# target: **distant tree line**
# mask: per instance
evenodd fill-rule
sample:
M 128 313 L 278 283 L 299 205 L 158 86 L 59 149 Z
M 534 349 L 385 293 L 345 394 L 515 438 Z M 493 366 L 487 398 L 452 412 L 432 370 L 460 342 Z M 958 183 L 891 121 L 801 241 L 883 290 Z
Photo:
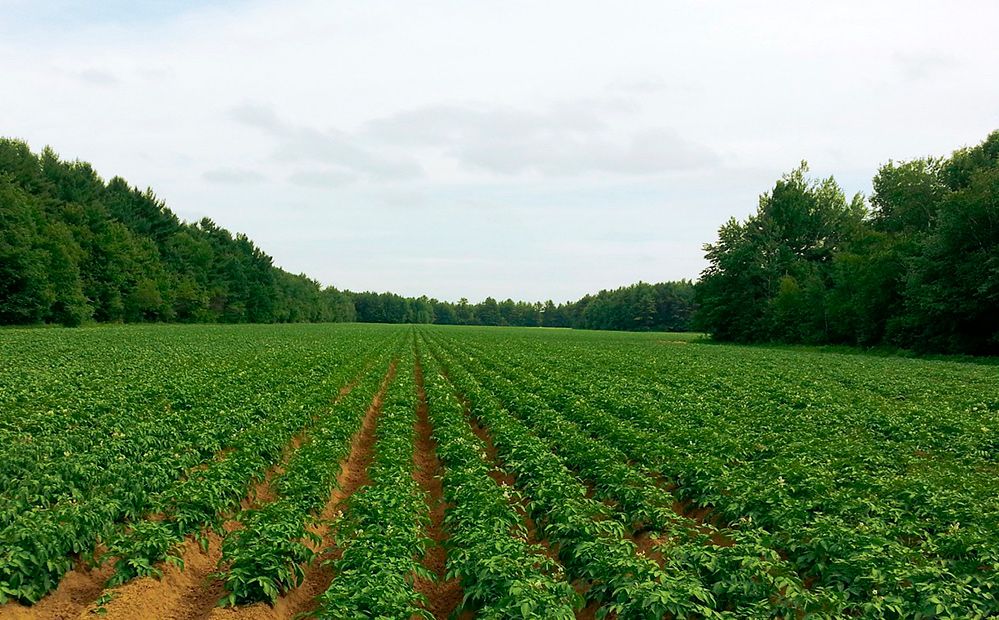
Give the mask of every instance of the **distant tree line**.
M 869 207 L 860 195 L 848 201 L 834 179 L 807 180 L 805 164 L 778 181 L 772 190 L 761 196 L 757 212 L 741 223 L 732 218 L 719 231 L 718 241 L 705 247 L 709 264 L 696 287 L 697 325 L 718 339 L 740 342 L 841 343 L 867 346 L 890 345 L 925 352 L 999 354 L 999 130 L 978 146 L 957 150 L 949 157 L 887 163 L 875 175 Z
M 604 290 L 594 295 L 587 295 L 577 301 L 557 304 L 550 300 L 544 303 L 507 300 L 499 301 L 491 297 L 474 304 L 463 298 L 456 303 L 423 297 L 407 298 L 391 293 L 347 293 L 353 301 L 358 321 L 389 323 L 429 323 L 463 325 L 568 327 L 581 329 L 683 331 L 690 330 L 694 307 L 694 284 L 686 280 L 656 284 L 640 283 L 613 290 Z
M 118 176 L 105 183 L 88 163 L 63 161 L 49 148 L 35 155 L 23 141 L 0 138 L 0 324 L 54 323 L 72 326 L 87 322 L 333 322 L 432 323 L 474 325 L 548 326 L 600 329 L 681 330 L 689 328 L 693 307 L 693 284 L 687 281 L 652 285 L 643 283 L 590 296 L 564 304 L 485 300 L 474 305 L 463 299 L 456 303 L 422 297 L 408 298 L 390 293 L 351 292 L 325 287 L 304 275 L 291 274 L 273 265 L 272 259 L 243 234 L 233 235 L 207 218 L 195 223 L 184 223 L 150 191 L 137 189 Z
M 333 288 L 322 288 L 316 281 L 275 268 L 271 259 L 244 235 L 234 235 L 206 218 L 195 224 L 182 223 L 150 190 L 141 191 L 117 176 L 105 184 L 88 163 L 62 161 L 48 148 L 35 156 L 22 141 L 2 139 L 0 143 L 0 324 L 57 323 L 74 326 L 86 321 L 111 322 L 169 321 L 184 322 L 258 322 L 349 321 L 355 318 L 350 297 Z

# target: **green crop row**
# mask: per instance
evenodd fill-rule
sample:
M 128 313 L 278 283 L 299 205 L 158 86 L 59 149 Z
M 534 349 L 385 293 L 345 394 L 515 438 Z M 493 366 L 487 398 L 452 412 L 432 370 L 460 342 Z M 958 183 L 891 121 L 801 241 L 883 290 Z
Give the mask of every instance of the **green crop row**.
M 409 353 L 399 361 L 395 380 L 386 393 L 375 431 L 374 459 L 368 470 L 371 483 L 356 491 L 348 500 L 347 510 L 334 526 L 336 544 L 335 551 L 341 554 L 331 562 L 335 576 L 329 588 L 319 597 L 319 607 L 313 614 L 322 619 L 373 618 L 407 620 L 411 618 L 433 618 L 425 607 L 425 599 L 414 587 L 414 577 L 434 578 L 419 562 L 427 545 L 426 530 L 429 520 L 425 494 L 413 475 L 416 405 L 413 356 Z
M 387 375 L 384 371 L 388 361 L 387 350 L 374 367 L 343 399 L 321 415 L 308 435 L 305 443 L 292 455 L 285 469 L 272 483 L 279 498 L 259 508 L 242 510 L 236 518 L 244 526 L 226 535 L 223 545 L 222 563 L 228 568 L 224 573 L 226 594 L 222 601 L 225 606 L 265 600 L 274 603 L 279 595 L 298 585 L 304 576 L 304 567 L 315 559 L 315 549 L 322 541 L 310 530 L 334 490 L 342 463 L 350 452 L 352 438 L 359 432 L 365 416 Z
M 494 619 L 535 618 L 570 620 L 575 618 L 574 609 L 583 602 L 566 579 L 561 565 L 545 555 L 542 547 L 527 542 L 527 531 L 522 518 L 513 505 L 515 491 L 498 484 L 490 475 L 491 465 L 487 462 L 484 444 L 472 431 L 463 413 L 463 408 L 430 356 L 422 356 L 426 397 L 438 453 L 443 465 L 443 486 L 445 499 L 449 506 L 445 514 L 445 524 L 448 530 L 447 560 L 448 578 L 459 578 L 464 594 L 464 606 L 475 611 L 477 617 Z
M 578 400 L 571 409 L 576 424 L 548 405 L 541 395 L 546 393 L 545 382 L 528 373 L 516 374 L 513 382 L 501 373 L 511 372 L 508 366 L 488 369 L 481 363 L 483 352 L 479 350 L 463 364 L 486 389 L 529 427 L 568 465 L 593 485 L 595 497 L 609 501 L 617 508 L 615 513 L 629 529 L 655 533 L 660 542 L 654 549 L 664 556 L 664 568 L 678 574 L 687 574 L 712 591 L 716 609 L 730 611 L 739 616 L 787 615 L 803 612 L 813 617 L 836 610 L 833 593 L 810 591 L 778 552 L 769 547 L 767 534 L 745 524 L 738 529 L 717 529 L 709 522 L 699 523 L 676 512 L 674 495 L 654 480 L 630 465 L 628 457 L 611 443 L 596 439 L 584 430 L 600 424 L 604 415 Z
M 453 617 L 570 619 L 574 615 L 623 618 L 989 618 L 999 613 L 999 366 L 696 343 L 690 336 L 475 327 L 345 325 L 273 326 L 139 326 L 68 330 L 4 330 L 0 335 L 0 372 L 0 604 L 31 603 L 53 590 L 71 567 L 96 555 L 115 562 L 111 584 L 163 571 L 162 561 L 180 563 L 179 544 L 225 532 L 220 569 L 227 604 L 270 601 L 296 587 L 319 556 L 330 557 L 333 582 L 314 604 L 320 618 L 428 618 L 432 606 L 419 583 L 440 578 L 424 569 L 431 510 L 414 470 L 421 384 L 441 469 L 446 580 L 458 580 L 465 598 Z M 333 543 L 324 549 L 316 536 L 351 444 L 394 356 L 397 378 L 387 384 L 374 432 L 369 481 L 349 496 L 327 530 Z M 267 477 L 268 501 L 253 501 L 253 489 Z
M 309 345 L 297 330 L 262 333 L 259 343 L 245 343 L 234 333 L 199 332 L 174 327 L 150 330 L 150 338 L 133 343 L 136 331 L 109 329 L 83 334 L 96 340 L 80 350 L 79 357 L 91 366 L 81 367 L 72 356 L 55 355 L 49 360 L 25 353 L 21 369 L 5 368 L 0 375 L 0 399 L 13 406 L 0 419 L 13 438 L 0 448 L 13 460 L 0 463 L 0 478 L 10 492 L 4 495 L 5 524 L 0 531 L 0 603 L 12 598 L 32 603 L 54 588 L 79 557 L 89 558 L 102 540 L 125 558 L 117 564 L 116 581 L 159 571 L 155 566 L 185 533 L 212 525 L 225 505 L 242 497 L 249 480 L 277 458 L 282 444 L 324 403 L 329 403 L 347 377 L 345 372 L 387 337 L 385 333 L 371 332 L 352 334 L 331 346 Z M 53 391 L 66 397 L 58 411 L 39 408 L 24 398 L 42 391 L 39 382 L 62 374 Z M 59 331 L 27 335 L 34 339 L 69 338 L 79 347 L 78 334 Z M 143 367 L 146 379 L 118 384 L 115 379 L 136 367 Z M 38 491 L 42 480 L 52 497 L 25 504 Z M 24 344 L 15 338 L 0 344 L 5 348 Z M 163 363 L 157 364 L 151 357 L 158 352 Z M 66 385 L 80 386 L 77 396 Z
M 531 393 L 599 441 L 620 451 L 635 468 L 675 483 L 677 495 L 697 506 L 711 507 L 720 521 L 763 533 L 765 544 L 785 556 L 813 591 L 824 590 L 838 598 L 833 614 L 873 617 L 926 617 L 983 618 L 999 613 L 999 537 L 999 484 L 987 445 L 994 443 L 997 404 L 987 385 L 999 379 L 994 367 L 702 345 L 679 346 L 659 336 L 590 335 L 566 337 L 543 333 L 537 337 L 508 332 L 498 338 L 474 329 L 447 341 L 481 363 L 489 374 L 503 374 L 519 394 Z
M 309 359 L 294 359 L 292 350 L 277 350 L 272 358 L 256 360 L 254 350 L 228 346 L 228 357 L 206 349 L 205 344 L 180 341 L 170 347 L 122 342 L 120 348 L 104 344 L 105 358 L 95 359 L 94 351 L 82 350 L 79 359 L 56 356 L 54 360 L 29 359 L 21 371 L 4 376 L 0 396 L 13 415 L 0 420 L 0 500 L 0 528 L 25 511 L 35 511 L 108 493 L 123 496 L 123 481 L 137 480 L 129 491 L 139 509 L 149 489 L 167 484 L 188 467 L 212 458 L 231 435 L 254 423 L 285 398 L 288 385 L 281 370 L 291 365 L 307 373 Z M 248 396 L 244 390 L 248 384 L 256 389 Z
M 279 411 L 267 420 L 248 429 L 236 437 L 230 449 L 209 466 L 196 472 L 164 491 L 154 503 L 158 519 L 137 522 L 110 540 L 105 557 L 115 559 L 115 571 L 108 585 L 116 585 L 140 576 L 157 576 L 162 573 L 157 564 L 164 560 L 179 562 L 179 556 L 173 551 L 190 535 L 197 536 L 204 545 L 208 541 L 202 536 L 209 528 L 223 534 L 223 522 L 251 492 L 252 485 L 262 481 L 268 468 L 278 462 L 295 434 L 304 432 L 330 409 L 338 386 L 344 386 L 364 366 L 370 367 L 366 352 L 360 351 L 355 361 L 330 370 L 329 381 L 311 383 L 300 388 L 296 402 L 303 403 L 297 409 Z

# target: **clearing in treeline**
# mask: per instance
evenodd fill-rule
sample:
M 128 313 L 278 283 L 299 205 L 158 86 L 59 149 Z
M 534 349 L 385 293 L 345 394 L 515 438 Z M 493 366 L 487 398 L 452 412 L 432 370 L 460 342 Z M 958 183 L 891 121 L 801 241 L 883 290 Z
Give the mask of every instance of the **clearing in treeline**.
M 112 327 L 78 330 L 3 330 L 0 343 L 0 618 L 341 618 L 618 618 L 987 617 L 999 613 L 999 420 L 999 365 L 707 344 L 687 335 L 605 333 L 535 329 L 337 324 L 333 325 Z

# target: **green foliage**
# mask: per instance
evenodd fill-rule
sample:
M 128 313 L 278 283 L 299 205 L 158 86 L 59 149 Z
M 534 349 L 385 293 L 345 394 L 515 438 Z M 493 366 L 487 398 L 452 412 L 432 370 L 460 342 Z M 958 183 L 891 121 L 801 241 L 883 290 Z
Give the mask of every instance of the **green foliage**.
M 608 517 L 624 527 L 661 532 L 664 565 L 676 582 L 709 590 L 712 610 L 742 617 L 991 617 L 999 613 L 999 545 L 994 533 L 999 525 L 999 491 L 994 474 L 999 432 L 993 421 L 999 405 L 992 393 L 997 378 L 994 366 L 725 346 L 669 345 L 658 336 L 472 331 L 456 331 L 426 330 L 433 351 L 445 362 L 454 385 L 471 400 L 473 413 L 488 427 L 507 466 L 516 472 L 540 524 L 548 518 L 544 495 L 530 490 L 523 454 L 503 446 L 510 419 L 492 412 L 503 408 L 585 482 L 594 496 L 610 508 Z M 680 504 L 711 509 L 714 520 L 700 522 L 692 533 L 687 519 L 671 512 L 668 489 Z M 695 544 L 705 535 L 730 538 L 732 546 Z M 562 554 L 567 572 L 573 575 L 574 559 Z
M 224 576 L 227 595 L 221 600 L 226 606 L 258 601 L 276 602 L 277 597 L 299 584 L 304 576 L 304 567 L 315 559 L 315 549 L 322 542 L 311 528 L 333 491 L 339 470 L 334 464 L 345 460 L 349 452 L 352 437 L 357 433 L 382 379 L 388 360 L 382 354 L 379 364 L 329 411 L 324 412 L 318 417 L 308 435 L 308 441 L 295 452 L 281 475 L 274 480 L 273 485 L 280 495 L 278 499 L 258 508 L 244 510 L 237 516 L 243 527 L 226 536 L 223 547 L 223 563 L 229 567 Z
M 243 526 L 225 534 L 220 572 L 227 604 L 274 600 L 295 587 L 320 556 L 332 557 L 333 581 L 315 612 L 322 617 L 427 617 L 430 612 L 414 583 L 438 578 L 423 567 L 429 521 L 428 499 L 413 473 L 419 358 L 433 437 L 441 463 L 447 579 L 458 578 L 463 591 L 462 612 L 488 618 L 572 618 L 586 598 L 603 617 L 807 618 L 984 618 L 999 615 L 999 485 L 995 475 L 999 445 L 996 366 L 693 343 L 688 337 L 648 334 L 476 328 L 299 325 L 291 326 L 134 326 L 84 330 L 9 329 L 0 343 L 0 357 L 19 360 L 0 371 L 0 601 L 34 602 L 52 590 L 78 559 L 91 560 L 100 545 L 115 562 L 111 583 L 161 575 L 169 563 L 184 569 L 180 551 L 236 517 Z M 399 360 L 376 423 L 371 479 L 348 498 L 345 512 L 331 523 L 332 548 L 322 549 L 314 528 L 391 358 Z M 252 488 L 266 477 L 276 498 L 255 497 Z M 784 295 L 800 294 L 787 283 Z
M 615 517 L 628 528 L 655 533 L 665 541 L 659 547 L 666 556 L 666 568 L 691 577 L 687 588 L 697 598 L 697 586 L 714 594 L 716 607 L 742 611 L 757 608 L 769 608 L 815 612 L 827 607 L 833 595 L 823 592 L 809 592 L 789 564 L 781 560 L 777 552 L 767 547 L 768 534 L 743 525 L 736 531 L 698 523 L 677 513 L 674 508 L 676 498 L 649 476 L 630 463 L 653 463 L 655 458 L 620 420 L 560 389 L 559 385 L 572 379 L 562 376 L 560 370 L 541 369 L 532 358 L 511 355 L 502 347 L 486 351 L 466 341 L 463 346 L 475 353 L 466 364 L 479 378 L 480 384 L 492 392 L 509 410 L 535 432 L 562 460 L 592 486 L 594 496 L 618 507 Z M 738 541 L 738 545 L 710 548 L 712 541 L 719 538 Z
M 342 554 L 331 563 L 335 576 L 326 592 L 319 597 L 320 607 L 313 615 L 325 619 L 358 618 L 431 619 L 432 615 L 425 608 L 425 599 L 414 588 L 414 577 L 434 578 L 419 562 L 426 547 L 426 529 L 430 521 L 424 492 L 413 476 L 414 432 L 416 417 L 416 396 L 412 354 L 407 351 L 398 364 L 395 379 L 387 390 L 377 422 L 374 461 L 367 471 L 371 482 L 349 497 L 347 511 L 334 524 L 334 535 Z
M 184 223 L 150 190 L 138 190 L 118 176 L 105 183 L 87 163 L 62 161 L 50 148 L 35 156 L 23 142 L 0 138 L 0 324 L 57 323 L 74 327 L 90 320 L 101 322 L 267 323 L 284 322 L 349 322 L 569 327 L 595 329 L 683 331 L 689 329 L 693 306 L 693 284 L 686 281 L 655 284 L 640 283 L 560 305 L 488 298 L 477 304 L 447 302 L 425 297 L 409 298 L 391 293 L 341 291 L 273 266 L 272 259 L 243 234 L 234 235 L 207 218 L 195 223 Z
M 105 185 L 88 163 L 62 161 L 49 148 L 34 156 L 23 142 L 0 138 L 0 324 L 56 323 L 75 326 L 92 319 L 101 322 L 315 322 L 352 321 L 356 317 L 349 297 L 331 287 L 322 289 L 316 281 L 280 270 L 244 235 L 232 235 L 206 218 L 195 224 L 182 223 L 150 190 L 139 191 L 117 176 Z
M 854 241 L 861 230 L 865 210 L 859 196 L 849 203 L 832 178 L 819 181 L 806 181 L 807 166 L 803 165 L 782 178 L 770 192 L 761 196 L 758 211 L 743 224 L 731 219 L 721 228 L 718 243 L 705 246 L 709 264 L 697 286 L 698 325 L 719 339 L 751 342 L 772 339 L 800 342 L 823 342 L 829 339 L 831 321 L 823 298 L 835 255 Z
M 427 401 L 438 453 L 444 467 L 443 483 L 445 498 L 450 507 L 445 513 L 445 523 L 450 535 L 448 541 L 448 576 L 460 578 L 464 596 L 464 607 L 485 618 L 548 618 L 568 620 L 575 617 L 574 610 L 582 601 L 568 582 L 561 565 L 544 555 L 540 546 L 525 541 L 526 531 L 520 515 L 514 508 L 520 496 L 513 490 L 500 485 L 490 475 L 491 465 L 485 460 L 485 446 L 472 432 L 465 418 L 462 407 L 430 356 L 419 356 L 424 364 Z
M 357 320 L 362 322 L 502 326 L 532 327 L 536 326 L 607 330 L 638 331 L 689 331 L 694 308 L 694 284 L 688 281 L 649 284 L 643 282 L 613 290 L 604 290 L 576 301 L 556 305 L 550 300 L 542 304 L 507 299 L 502 302 L 490 297 L 477 304 L 470 304 L 465 298 L 456 303 L 425 298 L 406 298 L 390 293 L 346 293 L 354 302 Z
M 524 493 L 530 498 L 530 510 L 541 535 L 559 548 L 559 557 L 570 577 L 593 583 L 585 597 L 602 603 L 601 618 L 612 613 L 623 618 L 647 618 L 699 616 L 710 616 L 714 598 L 710 591 L 688 575 L 665 571 L 649 558 L 635 554 L 635 544 L 622 538 L 625 526 L 612 518 L 607 506 L 587 496 L 586 489 L 540 436 L 534 434 L 500 404 L 499 399 L 485 390 L 464 367 L 472 358 L 465 356 L 454 357 L 443 347 L 433 346 L 433 350 L 457 390 L 469 400 L 472 415 L 491 433 L 503 462 L 515 476 Z
M 313 332 L 290 326 L 263 331 L 264 327 L 171 327 L 159 326 L 76 331 L 52 330 L 8 330 L 0 347 L 0 357 L 19 360 L 18 366 L 6 365 L 0 375 L 0 551 L 0 598 L 33 602 L 55 587 L 77 557 L 90 558 L 101 541 L 108 547 L 105 559 L 115 558 L 114 584 L 145 575 L 156 576 L 187 536 L 219 528 L 225 515 L 240 505 L 254 482 L 261 479 L 294 435 L 306 428 L 369 358 L 374 347 L 382 351 L 390 333 L 345 326 L 324 326 Z
M 719 241 L 705 247 L 709 264 L 697 286 L 698 326 L 720 340 L 743 342 L 777 341 L 807 343 L 886 344 L 927 352 L 990 354 L 999 352 L 999 199 L 999 131 L 977 146 L 957 151 L 948 159 L 921 159 L 884 165 L 873 180 L 872 211 L 867 213 L 859 197 L 848 205 L 833 181 L 807 182 L 802 167 L 781 179 L 772 191 L 762 196 L 758 212 L 742 223 L 730 220 L 719 231 Z

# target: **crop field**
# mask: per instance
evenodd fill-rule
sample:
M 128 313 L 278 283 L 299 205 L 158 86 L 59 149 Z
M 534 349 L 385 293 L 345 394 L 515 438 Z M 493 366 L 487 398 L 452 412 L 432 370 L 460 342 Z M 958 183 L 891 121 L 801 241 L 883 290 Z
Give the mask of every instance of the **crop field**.
M 333 325 L 148 326 L 0 330 L 0 618 L 329 619 L 368 618 L 984 618 L 999 613 L 999 365 L 709 344 L 690 336 L 539 329 L 337 324 Z

